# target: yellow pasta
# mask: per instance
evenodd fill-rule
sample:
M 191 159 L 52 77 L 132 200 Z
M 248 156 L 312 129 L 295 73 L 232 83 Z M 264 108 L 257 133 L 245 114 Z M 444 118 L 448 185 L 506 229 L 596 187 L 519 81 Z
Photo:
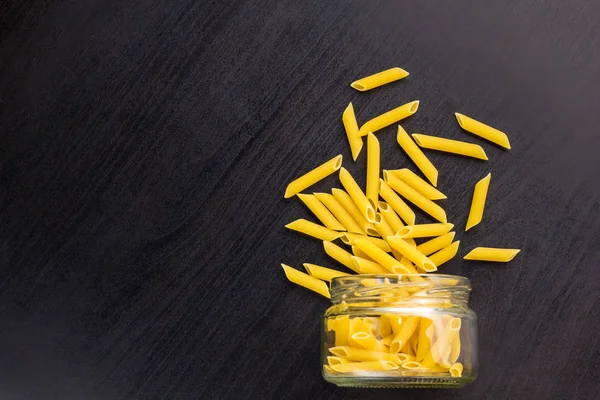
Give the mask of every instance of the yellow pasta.
M 391 334 L 387 336 L 382 338 L 381 342 L 385 345 L 389 347 L 395 335 L 393 334 Z
M 398 365 L 390 361 L 371 361 L 367 362 L 361 362 L 341 364 L 336 365 L 331 367 L 335 372 L 344 373 L 362 372 L 381 371 L 387 371 L 396 370 L 400 367 Z
M 498 145 L 507 149 L 511 149 L 509 140 L 506 134 L 492 127 L 459 113 L 454 113 L 461 128 L 478 136 L 488 140 Z
M 335 198 L 342 206 L 351 216 L 354 221 L 370 236 L 378 236 L 378 233 L 373 224 L 373 223 L 368 221 L 358 208 L 348 193 L 341 189 L 333 188 L 332 193 Z
M 477 247 L 467 254 L 464 258 L 466 260 L 491 261 L 489 262 L 509 262 L 521 251 L 518 249 L 494 248 L 482 247 Z
M 298 196 L 300 199 L 311 211 L 323 224 L 327 228 L 340 231 L 345 229 L 344 227 L 331 213 L 314 195 L 310 194 L 303 194 L 299 193 Z
M 379 319 L 379 326 L 378 328 L 379 332 L 378 332 L 380 337 L 386 337 L 392 334 L 392 328 L 391 323 L 387 315 L 383 314 Z
M 338 316 L 335 320 L 335 332 L 334 336 L 335 338 L 335 346 L 344 346 L 348 345 L 349 332 L 350 320 L 348 315 L 344 315 L 342 316 Z
M 328 176 L 339 170 L 342 164 L 342 154 L 335 157 L 312 170 L 288 184 L 284 197 L 287 198 L 291 197 Z
M 348 232 L 366 234 L 363 230 L 359 225 L 334 197 L 333 195 L 326 193 L 314 193 L 315 197 L 324 204 L 344 227 Z
M 404 222 L 410 225 L 415 224 L 416 216 L 414 212 L 389 186 L 384 180 L 380 179 L 380 195 L 387 203 L 400 217 Z
M 402 196 L 430 215 L 437 220 L 443 223 L 447 223 L 446 213 L 442 208 L 431 200 L 428 199 L 404 182 L 393 176 L 389 176 L 387 182 L 390 187 Z
M 288 280 L 322 295 L 325 297 L 330 298 L 329 288 L 326 283 L 320 280 L 310 276 L 286 265 L 285 264 L 281 264 L 284 270 L 284 272 Z
M 434 338 L 434 332 L 435 328 L 431 319 L 422 316 L 419 327 L 418 342 L 416 356 L 416 361 L 422 361 L 430 351 L 431 343 Z
M 358 134 L 359 130 L 352 103 L 350 103 L 344 111 L 342 117 L 342 121 L 346 132 L 352 155 L 353 160 L 356 160 L 363 146 L 362 138 Z
M 401 126 L 398 124 L 397 141 L 400 146 L 416 165 L 431 183 L 433 186 L 437 186 L 438 175 L 438 171 L 419 147 L 415 143 Z
M 448 324 L 447 323 L 440 335 L 432 346 L 430 351 L 422 362 L 423 366 L 430 368 L 435 366 L 438 362 L 444 367 L 445 360 L 449 358 L 451 351 L 451 343 L 458 336 L 461 326 L 461 318 L 452 318 Z
M 434 263 L 414 247 L 401 238 L 397 236 L 392 236 L 387 238 L 388 243 L 391 247 L 399 252 L 420 268 L 424 270 L 430 270 L 434 271 L 437 265 Z
M 330 282 L 333 278 L 343 276 L 349 276 L 349 274 L 339 271 L 327 268 L 317 265 L 308 263 L 304 263 L 303 265 L 307 271 L 309 275 L 315 278 L 326 281 Z
M 454 226 L 453 224 L 449 223 L 435 223 L 431 224 L 410 225 L 403 227 L 397 231 L 396 235 L 404 239 L 411 238 L 418 238 L 438 236 L 442 235 L 449 232 Z
M 457 253 L 461 241 L 457 241 L 429 256 L 429 259 L 438 267 L 445 263 L 454 257 Z
M 355 361 L 374 361 L 383 360 L 390 361 L 395 363 L 399 363 L 399 357 L 396 355 L 388 353 L 369 350 L 347 346 L 337 346 L 329 349 L 330 352 L 336 356 L 342 358 L 346 360 Z
M 358 333 L 351 334 L 350 338 L 349 343 L 355 346 L 369 350 L 377 351 L 381 352 L 388 351 L 384 344 L 377 340 L 372 334 L 364 332 L 356 332 Z
M 472 201 L 468 218 L 465 229 L 467 231 L 481 222 L 483 215 L 487 194 L 489 188 L 491 177 L 491 173 L 488 173 L 488 175 L 479 181 L 475 186 Z
M 365 136 L 370 132 L 374 132 L 393 124 L 416 113 L 419 106 L 419 101 L 414 101 L 396 108 L 378 116 L 368 121 L 361 126 L 359 130 L 359 136 Z
M 352 254 L 355 256 L 360 258 L 367 259 L 371 261 L 374 261 L 371 257 L 355 245 L 353 245 L 351 246 Z
M 327 356 L 327 359 L 328 363 L 330 366 L 335 365 L 345 364 L 351 362 L 340 357 L 332 356 Z
M 341 168 L 339 176 L 340 181 L 347 192 L 350 196 L 361 212 L 369 222 L 374 222 L 375 218 L 375 204 L 369 201 L 356 182 L 352 176 L 345 168 Z
M 402 317 L 395 314 L 386 314 L 387 318 L 390 323 L 392 330 L 393 336 L 391 340 L 390 339 L 390 344 L 394 337 L 400 332 L 402 325 L 403 321 Z
M 373 89 L 384 85 L 404 78 L 410 74 L 408 72 L 398 67 L 394 67 L 357 80 L 351 83 L 351 87 L 361 92 Z
M 289 229 L 291 229 L 322 240 L 331 241 L 341 237 L 342 233 L 331 230 L 307 220 L 303 219 L 299 219 L 284 226 Z
M 360 273 L 360 271 L 356 270 L 353 264 L 352 259 L 352 254 L 351 254 L 344 250 L 340 247 L 328 241 L 323 241 L 324 248 L 326 253 L 331 257 L 343 265 L 357 273 Z
M 445 152 L 471 157 L 483 160 L 489 160 L 484 150 L 481 146 L 471 143 L 438 137 L 421 134 L 412 134 L 413 138 L 418 145 L 423 148 Z
M 390 353 L 399 353 L 402 348 L 408 343 L 408 341 L 418 327 L 419 320 L 419 316 L 409 316 L 404 318 L 401 326 L 400 332 L 394 337 L 390 346 Z
M 366 196 L 373 204 L 377 204 L 379 195 L 380 164 L 380 147 L 378 139 L 370 131 L 367 137 L 367 160 L 366 183 Z
M 461 348 L 461 344 L 460 335 L 459 335 L 452 341 L 451 348 L 450 359 L 450 363 L 455 364 L 460 354 Z
M 371 258 L 376 262 L 385 268 L 389 271 L 394 272 L 394 267 L 402 267 L 399 261 L 394 258 L 373 244 L 366 240 L 357 240 L 355 243 L 356 246 L 362 250 Z
M 463 368 L 463 364 L 459 363 L 456 363 L 452 364 L 449 370 L 450 373 L 452 377 L 460 377 L 462 376 Z
M 401 363 L 403 363 L 411 361 L 415 361 L 415 356 L 411 354 L 401 353 L 396 354 L 396 355 Z
M 397 232 L 401 228 L 404 226 L 400 218 L 392 208 L 385 202 L 380 201 L 378 204 L 380 213 L 383 217 L 386 222 L 393 232 Z M 379 185 L 379 180 L 378 183 Z
M 355 256 L 352 256 L 352 260 L 353 264 L 355 270 L 359 271 L 360 274 L 386 274 L 390 272 L 375 262 L 368 259 Z
M 417 246 L 417 250 L 426 256 L 428 256 L 434 253 L 451 244 L 455 236 L 455 232 L 451 232 L 432 239 Z
M 352 246 L 356 240 L 363 239 L 367 240 L 374 244 L 381 249 L 386 252 L 390 252 L 391 250 L 388 244 L 385 240 L 381 239 L 353 233 L 343 232 L 341 235 L 341 239 L 344 244 Z
M 375 221 L 374 224 L 375 228 L 378 232 L 382 238 L 386 238 L 395 234 L 395 233 L 384 218 L 382 216 L 380 213 L 376 213 Z
M 406 183 L 414 189 L 425 197 L 431 200 L 440 200 L 445 199 L 448 197 L 426 181 L 421 178 L 411 170 L 404 168 L 405 169 L 391 170 L 383 171 L 384 180 L 387 181 L 386 176 L 387 174 L 391 174 L 395 176 Z

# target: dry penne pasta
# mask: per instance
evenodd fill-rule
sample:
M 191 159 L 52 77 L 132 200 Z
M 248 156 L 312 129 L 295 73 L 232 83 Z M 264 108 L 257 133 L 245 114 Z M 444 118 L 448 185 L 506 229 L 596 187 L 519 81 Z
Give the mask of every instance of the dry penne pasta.
M 369 201 L 352 176 L 344 167 L 340 169 L 339 179 L 346 191 L 350 196 L 368 222 L 374 222 L 375 218 L 375 204 Z
M 392 249 L 396 249 L 398 251 L 404 256 L 414 263 L 420 268 L 426 270 L 435 268 L 436 264 L 434 263 L 414 247 L 401 238 L 397 236 L 392 236 L 387 238 L 388 243 Z
M 415 143 L 403 128 L 398 124 L 397 141 L 400 146 L 431 183 L 433 186 L 437 186 L 438 175 L 438 171 L 435 167 L 419 147 Z
M 351 216 L 354 220 L 368 235 L 373 236 L 377 236 L 379 235 L 372 222 L 369 222 L 361 212 L 348 193 L 341 189 L 334 188 L 332 190 L 332 194 L 335 198 L 342 206 Z
M 331 366 L 334 365 L 345 364 L 351 362 L 340 357 L 332 356 L 327 356 L 327 360 L 329 365 Z
M 321 240 L 332 241 L 340 237 L 341 237 L 342 233 L 334 231 L 312 222 L 304 219 L 299 219 L 284 226 L 285 227 L 305 234 L 319 239 Z
M 390 346 L 390 353 L 399 353 L 402 348 L 408 343 L 408 341 L 413 334 L 417 328 L 419 323 L 419 316 L 409 316 L 403 319 L 400 331 L 394 338 Z
M 377 204 L 379 195 L 380 164 L 380 148 L 378 139 L 370 131 L 367 137 L 367 160 L 366 183 L 366 196 L 373 204 Z
M 361 151 L 363 146 L 363 142 L 362 138 L 358 135 L 359 130 L 352 103 L 349 104 L 342 114 L 342 120 L 347 136 L 350 147 L 353 160 L 356 160 Z
M 359 273 L 364 274 L 386 274 L 390 272 L 375 262 L 368 259 L 355 256 L 352 256 L 352 260 L 355 270 L 359 271 Z
M 393 176 L 388 176 L 388 185 L 395 191 L 440 222 L 445 223 L 447 222 L 446 213 L 440 206 L 425 197 L 404 182 Z
M 366 240 L 355 240 L 355 245 L 362 250 L 371 258 L 376 262 L 385 268 L 389 271 L 394 272 L 394 267 L 402 267 L 401 263 L 390 255 L 373 244 Z
M 375 228 L 378 232 L 382 238 L 386 238 L 386 237 L 394 235 L 395 233 L 384 218 L 382 216 L 380 213 L 376 213 L 375 221 L 374 224 Z
M 349 342 L 357 347 L 367 349 L 365 350 L 370 350 L 382 352 L 387 350 L 384 344 L 379 341 L 370 333 L 360 332 L 356 332 L 358 333 L 351 334 Z
M 418 192 L 427 198 L 431 200 L 441 200 L 447 198 L 447 196 L 441 192 L 435 187 L 424 180 L 412 171 L 406 168 L 403 169 L 393 170 L 384 170 L 383 172 L 384 180 L 388 181 L 387 180 L 387 174 L 391 174 L 395 176 L 409 185 Z
M 392 208 L 386 202 L 380 201 L 378 205 L 379 210 L 384 219 L 393 232 L 396 232 L 404 226 L 400 218 Z M 378 183 L 379 185 L 379 180 Z
M 387 371 L 396 370 L 400 367 L 398 365 L 392 362 L 388 361 L 370 361 L 368 362 L 361 362 L 341 364 L 336 365 L 331 367 L 335 372 L 346 373 L 358 372 L 379 371 Z
M 323 204 L 329 209 L 329 210 L 344 227 L 348 232 L 363 234 L 367 234 L 360 226 L 352 217 L 341 204 L 337 201 L 333 195 L 326 193 L 314 193 L 315 197 Z
M 437 363 L 442 362 L 449 357 L 451 350 L 451 342 L 458 336 L 461 326 L 461 318 L 452 318 L 448 324 L 446 325 L 434 344 L 430 347 L 432 348 L 422 362 L 423 366 L 430 368 L 434 367 Z
M 352 245 L 351 248 L 352 254 L 357 257 L 367 259 L 371 261 L 374 261 L 371 257 L 355 245 Z
M 330 282 L 333 278 L 341 276 L 349 276 L 349 274 L 310 263 L 304 263 L 303 265 L 307 271 L 309 275 L 315 278 L 326 281 Z
M 370 132 L 374 132 L 393 124 L 416 113 L 419 106 L 419 101 L 413 101 L 403 105 L 378 116 L 368 121 L 361 126 L 359 130 L 359 136 L 365 136 Z
M 404 222 L 410 225 L 415 223 L 416 216 L 414 212 L 389 186 L 383 179 L 380 179 L 380 195 L 387 203 L 400 217 Z
M 488 140 L 498 145 L 507 149 L 511 149 L 508 137 L 505 133 L 469 117 L 459 113 L 455 113 L 458 122 L 462 129 Z
M 449 370 L 450 373 L 452 377 L 460 377 L 462 376 L 463 368 L 463 364 L 459 363 L 456 363 L 452 364 Z
M 359 239 L 364 239 L 369 241 L 386 252 L 390 252 L 391 250 L 388 244 L 385 240 L 381 239 L 353 233 L 343 232 L 341 235 L 341 239 L 343 243 L 350 246 L 354 245 L 355 241 Z
M 417 246 L 417 250 L 419 250 L 424 255 L 428 256 L 438 251 L 451 244 L 455 236 L 455 232 L 451 232 L 432 239 Z
M 329 256 L 348 268 L 352 270 L 357 273 L 360 273 L 360 271 L 356 270 L 352 261 L 352 255 L 340 247 L 331 242 L 327 241 L 323 241 L 325 251 Z
M 347 346 L 337 346 L 329 349 L 330 352 L 336 356 L 342 358 L 346 360 L 355 361 L 374 361 L 383 360 L 390 361 L 395 363 L 399 363 L 399 357 L 396 355 L 384 352 L 380 352 Z
M 287 198 L 291 197 L 339 170 L 342 164 L 342 155 L 339 155 L 312 170 L 288 184 L 284 197 Z
M 466 260 L 491 261 L 489 262 L 509 262 L 521 251 L 518 249 L 494 248 L 482 247 L 477 247 L 467 254 L 464 258 Z
M 431 319 L 430 318 L 422 317 L 420 322 L 418 335 L 419 335 L 416 357 L 416 361 L 422 361 L 429 352 L 430 351 L 431 343 L 434 338 L 434 332 L 435 328 Z
M 489 160 L 483 148 L 476 144 L 427 135 L 421 134 L 412 134 L 413 139 L 420 147 L 433 150 L 467 156 L 483 160 Z
M 310 194 L 303 194 L 299 193 L 298 196 L 300 199 L 311 211 L 323 224 L 327 228 L 340 231 L 345 229 L 344 227 L 331 213 L 314 195 Z
M 449 223 L 435 223 L 431 224 L 410 225 L 403 227 L 397 231 L 396 235 L 404 239 L 411 238 L 419 238 L 439 236 L 449 232 L 454 226 L 453 224 Z
M 454 257 L 457 253 L 461 241 L 457 241 L 429 256 L 429 259 L 438 267 L 445 263 Z
M 350 86 L 355 89 L 359 91 L 366 91 L 407 77 L 409 73 L 401 68 L 395 67 L 368 76 L 352 82 Z
M 349 332 L 350 326 L 350 320 L 348 315 L 344 315 L 336 317 L 335 322 L 334 328 L 335 340 L 335 346 L 344 346 L 348 345 Z
M 330 298 L 329 288 L 326 283 L 322 281 L 304 273 L 284 264 L 281 264 L 283 268 L 284 272 L 286 276 L 289 281 L 297 284 L 313 291 L 320 294 L 325 297 Z
M 472 201 L 468 218 L 465 229 L 467 231 L 481 222 L 483 215 L 487 194 L 489 188 L 491 177 L 491 173 L 488 173 L 488 175 L 479 181 L 477 183 L 475 186 Z

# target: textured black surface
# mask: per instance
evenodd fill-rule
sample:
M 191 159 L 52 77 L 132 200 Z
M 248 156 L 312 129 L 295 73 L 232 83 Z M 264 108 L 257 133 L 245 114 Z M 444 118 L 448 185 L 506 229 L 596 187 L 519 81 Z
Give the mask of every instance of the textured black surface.
M 594 0 L 341 2 L 193 1 L 99 1 L 8 0 L 0 3 L 0 393 L 1 399 L 341 399 L 550 399 L 596 399 L 600 388 L 600 135 L 600 3 Z M 309 214 L 297 199 L 283 200 L 285 185 L 302 172 L 341 152 L 346 166 L 364 183 L 364 153 L 353 165 L 339 117 L 350 100 L 360 121 L 416 98 L 422 101 L 418 114 L 405 124 L 407 130 L 483 143 L 491 161 L 487 162 L 429 153 L 440 172 L 440 187 L 449 197 L 444 206 L 459 229 L 461 254 L 478 245 L 523 247 L 515 262 L 498 266 L 452 260 L 442 271 L 471 277 L 474 289 L 471 305 L 480 314 L 480 377 L 462 390 L 347 390 L 325 384 L 319 373 L 319 319 L 329 302 L 284 281 L 280 261 L 299 267 L 303 261 L 335 266 L 324 256 L 320 243 L 285 230 L 283 224 Z M 459 110 L 508 132 L 514 149 L 508 153 L 460 131 L 452 114 Z M 489 171 L 493 174 L 484 223 L 468 233 L 462 232 L 474 183 Z M 348 87 L 351 80 L 398 64 L 412 73 L 408 79 L 371 92 L 359 93 Z M 394 128 L 379 132 L 384 167 L 412 166 L 396 145 Z M 333 176 L 316 189 L 340 186 Z

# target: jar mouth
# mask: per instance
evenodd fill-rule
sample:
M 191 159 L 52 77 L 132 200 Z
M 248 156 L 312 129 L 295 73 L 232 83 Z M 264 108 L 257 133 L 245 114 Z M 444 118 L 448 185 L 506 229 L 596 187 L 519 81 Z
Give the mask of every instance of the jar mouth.
M 383 302 L 389 303 L 410 302 L 417 301 L 423 303 L 430 302 L 467 302 L 472 287 L 469 279 L 461 276 L 437 274 L 358 274 L 360 275 L 345 276 L 333 278 L 331 284 L 331 298 L 333 304 L 346 303 Z

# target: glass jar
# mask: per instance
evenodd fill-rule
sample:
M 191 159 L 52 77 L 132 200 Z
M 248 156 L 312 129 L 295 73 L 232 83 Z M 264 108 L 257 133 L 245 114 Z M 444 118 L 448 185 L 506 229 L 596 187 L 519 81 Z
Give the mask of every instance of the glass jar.
M 478 371 L 477 352 L 477 329 L 476 314 L 467 306 L 471 288 L 468 278 L 450 275 L 424 274 L 420 275 L 358 275 L 333 278 L 331 286 L 331 297 L 333 305 L 325 312 L 322 339 L 322 371 L 324 379 L 339 386 L 354 387 L 434 387 L 457 388 L 475 380 Z

